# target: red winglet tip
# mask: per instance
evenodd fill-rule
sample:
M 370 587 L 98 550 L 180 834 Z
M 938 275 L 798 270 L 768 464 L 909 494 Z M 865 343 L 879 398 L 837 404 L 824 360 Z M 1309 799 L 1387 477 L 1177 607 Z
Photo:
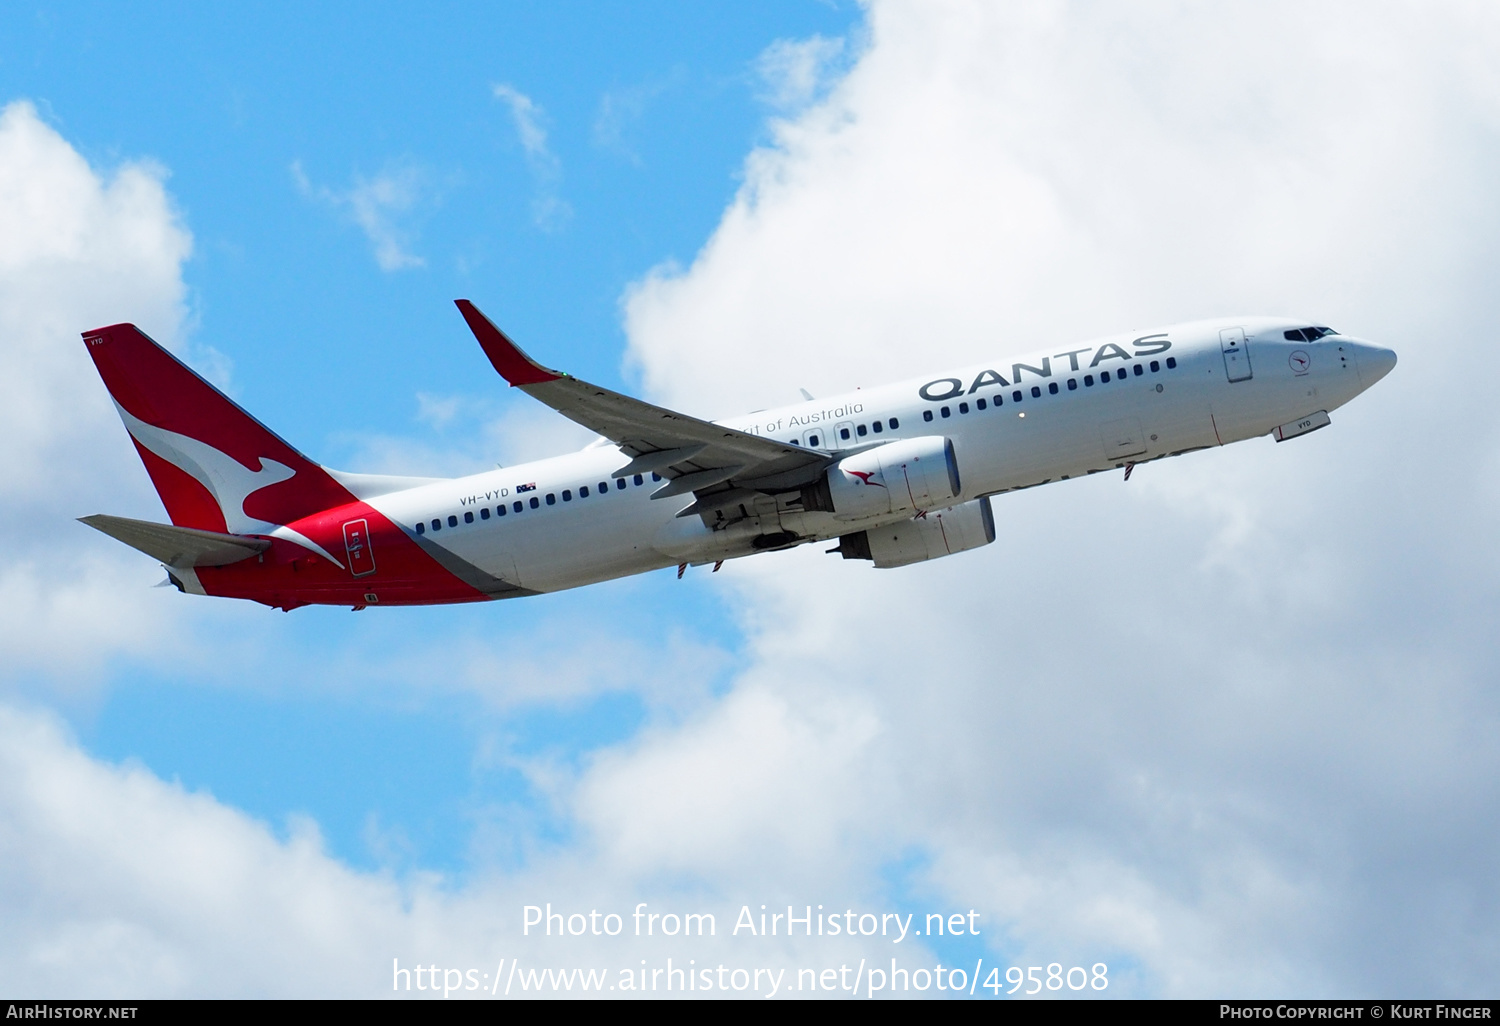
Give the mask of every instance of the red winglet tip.
M 513 386 L 545 383 L 558 380 L 560 375 L 534 362 L 467 299 L 458 299 L 455 303 L 496 371 Z

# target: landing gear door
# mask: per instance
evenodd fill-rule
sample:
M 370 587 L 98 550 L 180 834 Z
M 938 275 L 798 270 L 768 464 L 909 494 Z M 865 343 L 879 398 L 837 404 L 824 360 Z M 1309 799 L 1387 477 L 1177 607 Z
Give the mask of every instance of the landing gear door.
M 1228 382 L 1236 382 L 1250 379 L 1253 375 L 1249 356 L 1247 339 L 1242 328 L 1236 327 L 1220 330 L 1221 344 Z

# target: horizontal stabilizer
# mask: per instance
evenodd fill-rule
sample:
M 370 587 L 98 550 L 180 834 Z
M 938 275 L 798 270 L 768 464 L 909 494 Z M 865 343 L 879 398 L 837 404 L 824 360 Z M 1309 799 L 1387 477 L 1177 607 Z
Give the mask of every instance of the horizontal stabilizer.
M 166 565 L 178 568 L 225 565 L 237 562 L 266 551 L 272 545 L 269 540 L 226 534 L 199 529 L 179 527 L 101 514 L 79 518 L 81 522 L 155 558 Z

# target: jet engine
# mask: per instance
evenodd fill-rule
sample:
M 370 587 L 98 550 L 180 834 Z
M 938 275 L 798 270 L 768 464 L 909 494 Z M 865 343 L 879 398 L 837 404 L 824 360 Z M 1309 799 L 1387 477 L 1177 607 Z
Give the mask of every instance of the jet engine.
M 917 512 L 938 508 L 956 498 L 962 489 L 952 441 L 943 436 L 926 436 L 889 443 L 844 458 L 830 468 L 821 479 L 801 491 L 804 510 L 831 512 L 839 519 L 853 520 L 910 511 Z
M 996 534 L 989 498 L 985 496 L 950 508 L 929 512 L 914 519 L 841 537 L 837 551 L 846 559 L 871 559 L 877 568 L 894 568 L 980 547 L 994 541 Z

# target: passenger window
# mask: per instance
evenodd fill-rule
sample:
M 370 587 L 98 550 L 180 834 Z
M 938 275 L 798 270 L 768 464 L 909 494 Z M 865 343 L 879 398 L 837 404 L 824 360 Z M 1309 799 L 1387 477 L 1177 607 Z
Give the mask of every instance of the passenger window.
M 572 494 L 570 489 L 565 489 L 562 493 L 562 498 L 564 502 L 572 501 Z
M 872 423 L 872 429 L 874 433 L 882 433 L 883 427 L 881 423 L 877 420 Z
M 1160 369 L 1160 365 L 1159 361 L 1152 360 L 1149 366 L 1152 373 L 1157 373 Z
M 1077 383 L 1076 379 L 1069 378 L 1067 384 L 1068 390 L 1077 390 Z
M 556 497 L 555 493 L 547 493 L 546 498 L 546 502 L 549 506 L 556 504 Z
M 1176 357 L 1168 357 L 1166 361 L 1166 365 L 1168 369 L 1175 369 L 1177 365 Z
M 800 447 L 800 443 L 798 439 L 793 438 L 788 440 L 791 445 Z
M 586 497 L 590 494 L 588 486 L 584 485 L 585 486 L 580 486 L 579 493 L 580 498 Z
M 608 483 L 604 481 L 598 482 L 598 490 L 600 494 L 604 494 L 608 492 L 609 488 Z
M 1023 392 L 1019 390 L 1015 390 L 1012 395 L 1013 402 L 1021 402 L 1023 399 Z
M 1051 382 L 1048 386 L 1049 393 L 1054 395 L 1058 394 L 1059 390 L 1058 386 L 1056 382 Z
M 841 428 L 839 431 L 841 440 L 847 440 L 851 439 L 851 434 L 848 428 Z
M 923 418 L 924 422 L 930 422 L 934 419 L 932 411 L 929 409 L 923 411 Z
M 637 486 L 641 486 L 644 480 L 642 474 L 637 474 L 633 476 L 633 483 Z
M 447 519 L 449 528 L 456 527 L 458 522 L 456 515 L 450 515 Z
M 491 515 L 488 506 L 480 509 L 480 519 L 485 520 L 489 520 Z
M 652 472 L 651 475 L 652 480 L 656 482 L 663 480 L 658 472 Z
M 995 408 L 1000 408 L 1003 404 L 1003 396 L 998 393 L 992 398 Z
M 1084 383 L 1086 387 L 1092 387 L 1095 382 L 1093 376 L 1090 374 L 1086 374 L 1084 378 Z
M 947 418 L 951 417 L 951 409 L 947 406 L 942 406 L 939 411 L 942 418 Z
M 503 503 L 497 506 L 495 511 L 497 516 L 502 517 L 507 516 L 507 508 Z
M 1106 370 L 1107 371 L 1101 372 L 1100 379 L 1101 382 L 1109 382 L 1111 379 L 1110 371 Z
M 868 434 L 866 425 L 862 424 L 856 426 L 856 432 L 858 436 L 862 437 Z
M 437 531 L 441 530 L 442 523 L 440 519 L 433 519 L 431 522 L 431 527 L 433 531 Z
M 976 399 L 976 409 L 983 412 L 987 407 L 986 399 L 982 398 Z
M 1144 367 L 1140 364 L 1135 364 L 1133 367 L 1133 372 L 1135 376 L 1142 376 L 1144 372 Z
M 415 530 L 418 535 L 422 535 L 425 534 L 425 524 L 419 521 L 415 525 Z
M 518 500 L 514 502 L 512 508 L 515 513 L 521 513 L 524 507 L 522 502 Z
M 818 447 L 820 443 L 820 436 L 815 434 L 809 436 L 809 440 L 808 443 L 810 447 Z
M 1041 393 L 1039 386 L 1032 386 L 1030 390 L 1031 394 L 1033 398 L 1039 398 Z
M 474 523 L 474 515 L 472 511 L 469 511 L 464 513 L 464 520 L 466 524 L 470 524 Z
M 897 418 L 889 418 L 888 425 L 891 430 L 899 430 L 899 422 Z
M 961 402 L 958 407 L 960 414 L 967 414 L 969 411 L 969 407 L 967 402 Z
M 624 478 L 616 479 L 616 488 L 623 491 L 626 487 L 627 483 Z
M 532 496 L 529 501 L 530 508 L 535 509 L 539 508 L 540 502 L 537 497 Z

